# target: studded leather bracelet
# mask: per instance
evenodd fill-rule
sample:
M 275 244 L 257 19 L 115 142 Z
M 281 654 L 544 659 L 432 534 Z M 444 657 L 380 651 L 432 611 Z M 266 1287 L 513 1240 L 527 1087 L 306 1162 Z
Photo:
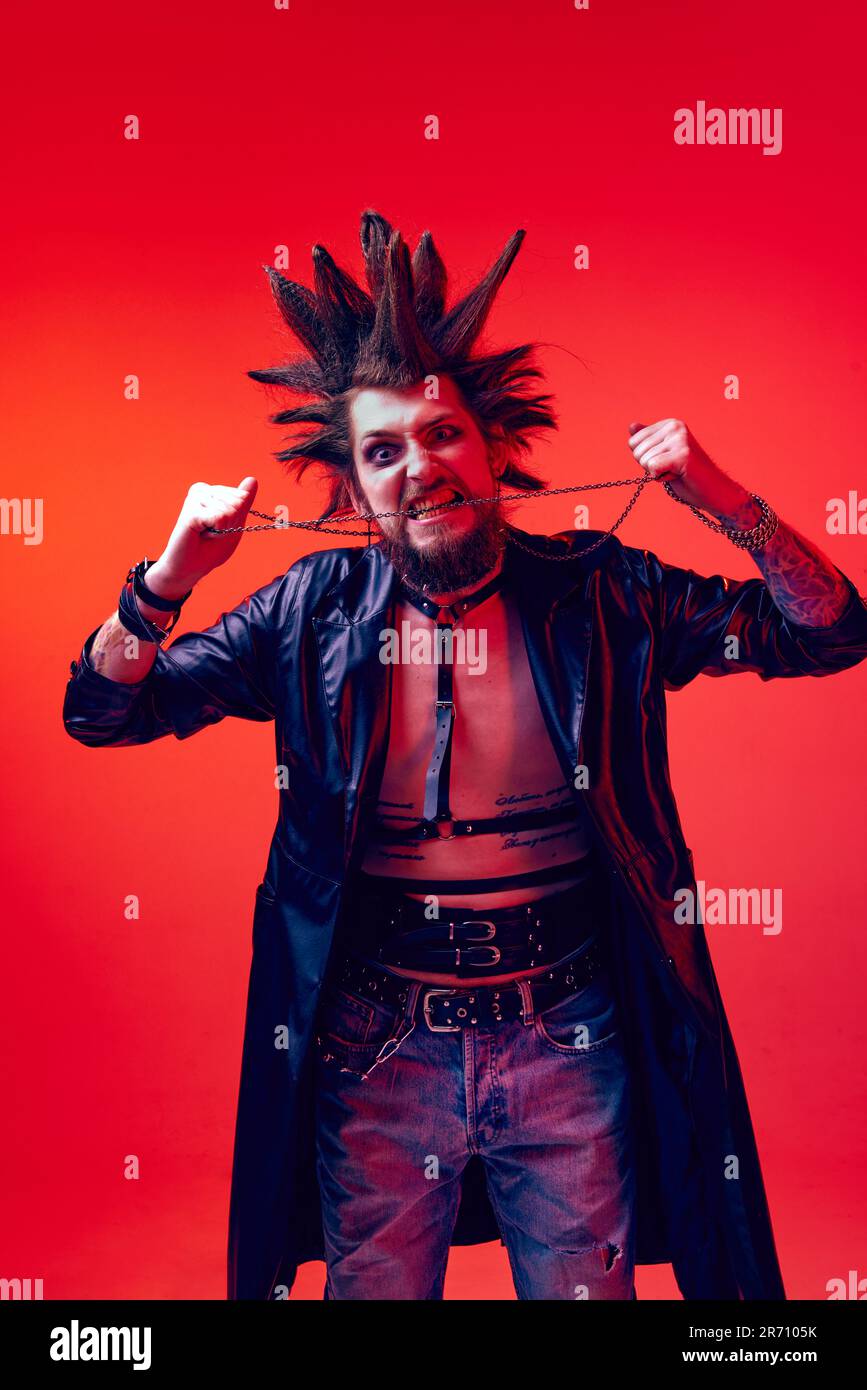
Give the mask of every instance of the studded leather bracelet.
M 178 619 L 182 605 L 191 594 L 192 588 L 179 599 L 168 599 L 153 592 L 144 582 L 144 576 L 155 562 L 145 557 L 129 569 L 126 582 L 121 591 L 117 609 L 119 622 L 143 641 L 161 644 L 172 630 Z M 138 607 L 138 599 L 157 610 L 174 613 L 174 620 L 165 629 L 143 616 Z

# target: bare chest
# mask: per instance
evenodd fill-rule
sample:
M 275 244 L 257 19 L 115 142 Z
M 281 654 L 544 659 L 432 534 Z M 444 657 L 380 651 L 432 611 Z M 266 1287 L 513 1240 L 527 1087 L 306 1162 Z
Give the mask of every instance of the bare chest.
M 543 716 L 527 655 L 519 613 L 514 602 L 497 593 L 456 625 L 450 664 L 455 710 L 448 784 L 450 810 L 454 819 L 503 817 L 520 810 L 543 810 L 572 803 L 572 791 L 555 754 Z M 425 779 L 435 740 L 438 663 L 434 658 L 436 624 L 409 605 L 397 605 L 394 627 L 400 644 L 394 651 L 389 739 L 376 820 L 391 829 L 411 825 L 423 816 Z M 452 841 L 378 846 L 373 836 L 363 864 L 368 872 L 420 877 L 459 878 L 504 875 L 579 857 L 584 848 L 580 829 L 573 823 L 535 831 L 489 834 Z

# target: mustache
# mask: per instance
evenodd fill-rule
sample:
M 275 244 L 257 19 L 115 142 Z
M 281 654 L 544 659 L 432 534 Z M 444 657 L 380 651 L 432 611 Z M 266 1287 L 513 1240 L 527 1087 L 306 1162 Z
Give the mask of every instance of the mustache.
M 424 506 L 426 500 L 440 492 L 445 491 L 455 492 L 457 496 L 446 503 L 439 504 L 443 510 L 462 505 L 467 499 L 467 492 L 452 482 L 440 482 L 433 487 L 427 489 L 423 492 L 417 492 L 403 498 L 401 504 L 401 510 L 412 512 Z

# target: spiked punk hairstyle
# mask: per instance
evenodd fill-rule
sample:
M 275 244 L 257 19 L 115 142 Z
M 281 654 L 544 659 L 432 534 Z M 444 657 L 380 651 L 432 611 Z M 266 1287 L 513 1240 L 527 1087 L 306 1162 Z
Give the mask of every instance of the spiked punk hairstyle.
M 451 376 L 488 443 L 500 442 L 508 449 L 508 462 L 500 478 L 504 486 L 536 492 L 546 483 L 517 464 L 514 456 L 529 449 L 532 434 L 557 427 L 549 396 L 526 391 L 526 383 L 543 375 L 530 361 L 535 345 L 529 343 L 473 358 L 469 354 L 526 233 L 516 230 L 492 267 L 472 290 L 446 311 L 446 269 L 429 232 L 424 231 L 411 258 L 399 231 L 372 209 L 361 216 L 361 242 L 369 294 L 318 243 L 312 248 L 314 290 L 286 278 L 271 266 L 264 266 L 281 316 L 309 354 L 271 368 L 247 372 L 253 380 L 315 398 L 310 404 L 284 410 L 269 417 L 272 424 L 314 424 L 319 429 L 288 437 L 291 445 L 273 456 L 300 477 L 313 462 L 322 463 L 331 479 L 331 495 L 321 521 L 353 506 L 347 482 L 354 475 L 348 394 L 355 388 L 411 385 L 434 373 Z

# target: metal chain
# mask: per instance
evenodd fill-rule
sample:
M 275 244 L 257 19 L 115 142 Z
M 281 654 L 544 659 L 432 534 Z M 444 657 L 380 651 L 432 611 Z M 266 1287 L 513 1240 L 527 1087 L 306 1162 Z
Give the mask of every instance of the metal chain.
M 560 555 L 546 554 L 545 558 L 566 562 L 579 560 L 606 542 L 620 526 L 634 506 L 647 483 L 660 481 L 671 497 L 689 508 L 705 525 L 726 536 L 737 545 L 749 550 L 761 548 L 776 530 L 778 519 L 766 502 L 755 494 L 750 494 L 762 510 L 762 518 L 754 527 L 741 531 L 712 521 L 697 507 L 676 494 L 668 481 L 645 474 L 641 477 L 542 489 L 534 491 L 480 498 L 469 498 L 447 504 L 442 510 L 494 502 L 528 501 L 535 498 L 562 495 L 582 491 L 637 485 L 635 493 L 609 530 L 590 546 L 579 551 Z M 367 523 L 363 530 L 328 523 L 328 519 L 307 521 L 276 520 L 267 514 L 251 508 L 248 514 L 265 518 L 269 524 L 223 528 L 206 527 L 206 531 L 217 535 L 273 529 L 302 529 L 324 534 L 367 537 L 370 545 L 371 522 L 385 518 L 413 515 L 409 509 L 359 515 L 358 520 Z M 513 537 L 512 543 L 531 554 L 538 556 L 542 553 Z
M 647 482 L 660 481 L 644 475 L 643 477 L 590 483 L 526 492 L 488 497 L 463 499 L 443 507 L 443 511 L 463 506 L 481 505 L 488 502 L 526 501 L 530 498 L 568 494 L 580 491 L 626 486 L 637 484 L 636 492 L 610 530 L 589 549 L 594 549 L 618 528 L 634 505 Z M 329 524 L 328 519 L 307 521 L 276 520 L 267 514 L 251 508 L 248 514 L 266 518 L 270 524 L 221 528 L 204 528 L 213 534 L 223 535 L 243 531 L 260 531 L 270 529 L 304 529 L 323 534 L 358 536 L 370 536 L 370 522 L 385 518 L 413 515 L 408 509 L 358 515 L 358 520 L 368 523 L 364 530 Z M 549 558 L 574 559 L 573 555 Z
M 724 535 L 739 547 L 750 551 L 761 549 L 776 531 L 779 519 L 771 507 L 761 497 L 754 493 L 748 494 L 758 505 L 762 514 L 760 520 L 750 529 L 739 531 L 732 527 L 716 523 L 708 518 L 696 506 L 677 496 L 666 479 L 662 481 L 667 492 L 677 501 L 690 507 L 699 520 L 712 529 Z
M 549 555 L 545 557 L 556 561 L 574 561 L 594 551 L 606 541 L 620 526 L 637 501 L 645 485 L 649 482 L 658 480 L 645 476 L 640 479 L 621 480 L 613 483 L 600 483 L 584 485 L 589 489 L 610 486 L 628 485 L 634 482 L 638 483 L 636 491 L 623 511 L 609 530 L 596 541 L 579 552 L 560 555 Z M 513 534 L 510 542 L 527 552 L 538 556 L 541 552 L 518 540 Z M 546 490 L 551 495 L 558 492 L 566 492 L 578 489 L 565 488 L 561 489 Z

